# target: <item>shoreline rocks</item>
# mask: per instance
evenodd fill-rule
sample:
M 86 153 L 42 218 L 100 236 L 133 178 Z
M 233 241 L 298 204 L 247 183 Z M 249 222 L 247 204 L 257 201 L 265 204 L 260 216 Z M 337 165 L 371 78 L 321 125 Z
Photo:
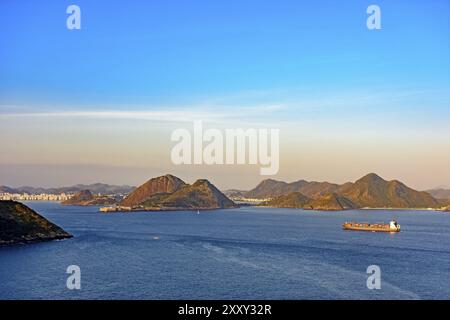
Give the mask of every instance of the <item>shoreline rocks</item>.
M 15 201 L 0 201 L 0 246 L 25 243 L 31 243 L 63 239 L 74 237 L 62 229 L 23 204 Z

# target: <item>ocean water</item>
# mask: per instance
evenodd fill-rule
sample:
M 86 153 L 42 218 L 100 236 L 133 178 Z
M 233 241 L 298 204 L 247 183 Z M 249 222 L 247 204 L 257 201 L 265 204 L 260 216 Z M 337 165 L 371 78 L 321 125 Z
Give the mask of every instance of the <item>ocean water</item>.
M 450 214 L 429 211 L 404 211 L 360 210 L 340 212 L 320 212 L 284 209 L 255 208 L 247 207 L 236 209 L 198 212 L 146 212 L 127 214 L 100 214 L 95 207 L 64 207 L 52 202 L 27 202 L 29 206 L 74 235 L 73 239 L 0 248 L 0 299 L 450 299 Z M 396 218 L 402 226 L 402 232 L 397 234 L 343 231 L 340 226 L 346 221 L 388 222 L 392 218 Z M 69 290 L 66 286 L 68 265 L 78 265 L 81 270 L 81 290 Z M 381 290 L 367 289 L 367 268 L 371 265 L 379 265 L 381 272 Z

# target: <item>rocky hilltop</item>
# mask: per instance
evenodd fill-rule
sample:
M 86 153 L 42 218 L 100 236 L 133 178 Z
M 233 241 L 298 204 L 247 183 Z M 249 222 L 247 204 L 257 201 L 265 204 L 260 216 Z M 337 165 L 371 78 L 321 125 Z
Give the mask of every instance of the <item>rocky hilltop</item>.
M 439 206 L 439 202 L 426 192 L 420 192 L 408 187 L 404 184 L 397 180 L 387 181 L 375 174 L 371 173 L 356 181 L 355 183 L 343 186 L 338 191 L 339 194 L 344 196 L 351 200 L 359 207 L 382 208 L 431 208 Z
M 90 190 L 83 190 L 79 192 L 78 192 L 72 197 L 69 199 L 60 203 L 63 205 L 84 206 L 105 205 L 112 205 L 116 203 L 115 199 L 112 198 L 107 196 L 96 196 L 92 194 Z
M 0 201 L 0 245 L 5 245 L 19 243 L 26 243 L 68 238 L 73 237 L 61 228 L 52 223 L 28 207 L 18 202 L 12 201 Z
M 156 195 L 165 194 L 170 194 L 176 191 L 180 188 L 187 184 L 184 181 L 172 175 L 168 174 L 160 177 L 153 178 L 149 180 L 137 188 L 127 196 L 124 200 L 119 203 L 120 206 L 129 207 L 138 206 L 142 204 L 142 203 Z
M 309 208 L 320 210 L 338 210 L 358 208 L 438 208 L 441 203 L 429 194 L 430 193 L 417 191 L 409 187 L 397 180 L 387 181 L 372 172 L 353 183 L 349 182 L 341 185 L 324 182 L 308 182 L 304 180 L 300 180 L 296 182 L 290 183 L 268 179 L 260 183 L 255 189 L 251 190 L 244 194 L 245 198 L 260 199 L 264 199 L 271 198 L 271 200 L 263 203 L 263 205 L 278 207 Z
M 232 201 L 207 180 L 203 179 L 198 180 L 192 185 L 187 184 L 182 180 L 172 175 L 167 175 L 151 179 L 136 189 L 119 204 L 117 208 L 123 208 L 147 210 L 192 210 L 229 208 L 236 207 L 235 203 Z

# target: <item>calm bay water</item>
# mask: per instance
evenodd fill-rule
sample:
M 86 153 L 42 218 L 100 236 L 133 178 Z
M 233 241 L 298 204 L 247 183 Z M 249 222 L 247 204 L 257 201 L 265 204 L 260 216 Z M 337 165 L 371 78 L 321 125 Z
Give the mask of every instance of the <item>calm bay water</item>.
M 127 214 L 100 214 L 95 207 L 63 207 L 53 202 L 28 202 L 29 206 L 74 235 L 73 239 L 0 248 L 0 299 L 450 299 L 450 215 L 431 211 L 395 211 L 369 210 L 338 212 L 317 212 L 285 209 L 251 208 L 197 212 L 137 213 Z M 404 230 L 398 234 L 372 233 L 343 231 L 340 226 L 346 221 L 387 222 L 396 217 Z M 81 290 L 67 290 L 65 269 L 70 265 L 78 265 L 81 269 Z M 369 290 L 366 285 L 368 265 L 378 265 L 381 269 L 381 290 Z

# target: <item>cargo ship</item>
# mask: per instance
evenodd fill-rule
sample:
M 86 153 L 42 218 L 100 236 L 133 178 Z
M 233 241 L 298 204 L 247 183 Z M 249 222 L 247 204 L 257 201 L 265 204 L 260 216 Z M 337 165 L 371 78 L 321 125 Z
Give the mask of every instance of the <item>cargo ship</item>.
M 381 223 L 363 223 L 349 222 L 345 222 L 343 225 L 343 229 L 346 230 L 361 231 L 382 232 L 400 232 L 400 226 L 397 222 L 396 220 L 392 220 L 389 224 Z

